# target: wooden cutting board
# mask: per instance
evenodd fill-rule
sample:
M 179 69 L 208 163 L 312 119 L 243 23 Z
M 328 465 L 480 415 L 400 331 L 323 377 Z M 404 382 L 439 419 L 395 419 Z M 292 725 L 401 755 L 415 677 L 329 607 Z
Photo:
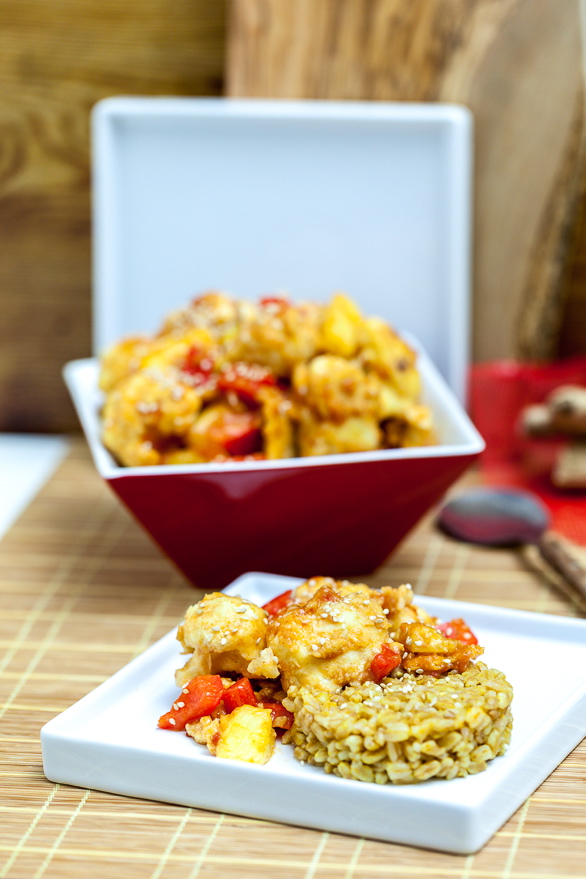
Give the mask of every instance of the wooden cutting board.
M 473 301 L 473 354 L 476 361 L 508 357 L 543 358 L 557 354 L 566 287 L 566 272 L 584 176 L 584 108 L 580 0 L 368 0 L 231 0 L 226 67 L 226 93 L 231 96 L 363 100 L 435 101 L 463 103 L 473 111 L 476 124 L 476 149 Z

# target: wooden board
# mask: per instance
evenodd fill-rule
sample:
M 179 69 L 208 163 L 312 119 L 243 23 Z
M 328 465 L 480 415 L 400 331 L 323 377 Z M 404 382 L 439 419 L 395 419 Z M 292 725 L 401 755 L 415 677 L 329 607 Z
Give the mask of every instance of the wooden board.
M 83 443 L 76 443 L 69 457 L 0 544 L 0 876 L 15 879 L 79 877 L 94 879 L 174 879 L 283 879 L 372 879 L 410 876 L 425 879 L 560 879 L 584 875 L 586 856 L 586 792 L 583 781 L 586 764 L 586 743 L 582 743 L 522 806 L 480 853 L 470 857 L 446 854 L 113 795 L 48 782 L 42 772 L 39 732 L 41 725 L 84 695 L 177 624 L 188 605 L 201 596 L 172 568 L 97 476 Z M 578 616 L 578 611 L 522 553 L 506 550 L 484 550 L 458 544 L 439 534 L 430 519 L 422 523 L 378 572 L 364 579 L 373 586 L 411 581 L 417 593 L 569 616 Z
M 89 112 L 97 100 L 115 94 L 220 95 L 223 83 L 225 3 L 199 0 L 124 0 L 0 0 L 0 137 L 0 237 L 2 241 L 0 283 L 0 431 L 61 431 L 74 428 L 77 423 L 60 375 L 64 362 L 91 354 L 90 322 L 91 312 Z
M 476 243 L 474 357 L 484 359 L 514 353 L 529 354 L 586 352 L 586 286 L 583 269 L 586 239 L 583 235 L 570 262 L 569 285 L 559 287 L 559 277 L 569 265 L 566 256 L 582 159 L 582 115 L 579 0 L 301 0 L 232 0 L 227 94 L 417 100 L 460 100 L 472 107 L 477 117 Z M 226 0 L 127 0 L 0 0 L 0 234 L 3 245 L 0 266 L 0 431 L 63 431 L 77 426 L 61 377 L 64 362 L 89 353 L 91 309 L 89 111 L 97 99 L 116 94 L 219 95 L 223 93 L 226 34 Z M 562 297 L 567 299 L 559 345 L 557 329 Z
M 581 188 L 584 165 L 584 116 L 580 0 L 373 0 L 367 4 L 359 0 L 231 0 L 226 79 L 228 95 L 291 98 L 432 101 L 462 102 L 472 109 L 476 120 L 476 139 L 473 355 L 476 361 L 515 356 L 544 358 L 558 352 L 564 271 Z

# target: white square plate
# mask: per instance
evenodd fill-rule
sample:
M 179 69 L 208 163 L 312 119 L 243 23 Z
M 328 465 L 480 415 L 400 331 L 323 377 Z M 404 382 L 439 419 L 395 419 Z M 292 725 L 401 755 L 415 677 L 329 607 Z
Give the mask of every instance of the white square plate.
M 93 116 L 94 353 L 126 335 L 157 330 L 164 314 L 208 288 L 222 289 L 240 299 L 285 289 L 293 300 L 324 301 L 343 288 L 367 314 L 375 314 L 417 337 L 459 399 L 463 401 L 469 341 L 472 116 L 464 106 L 433 103 L 257 100 L 190 98 L 117 97 L 97 103 Z
M 157 729 L 157 721 L 175 699 L 174 671 L 182 662 L 175 629 L 110 679 L 43 727 L 41 737 L 45 775 L 52 781 L 167 802 L 458 853 L 476 852 L 580 741 L 586 732 L 586 625 L 583 621 L 418 596 L 416 602 L 443 620 L 464 616 L 486 649 L 483 662 L 504 672 L 515 688 L 513 741 L 505 756 L 495 759 L 482 774 L 452 781 L 434 780 L 410 786 L 372 785 L 327 775 L 319 768 L 297 763 L 290 748 L 278 742 L 275 755 L 264 767 L 215 758 L 185 735 Z M 291 578 L 252 573 L 241 576 L 225 590 L 261 604 L 299 582 Z

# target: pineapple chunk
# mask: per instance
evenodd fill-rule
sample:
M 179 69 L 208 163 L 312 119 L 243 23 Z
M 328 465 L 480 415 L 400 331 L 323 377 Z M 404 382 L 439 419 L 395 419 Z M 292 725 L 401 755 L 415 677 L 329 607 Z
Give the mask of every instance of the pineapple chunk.
M 272 725 L 271 710 L 249 705 L 241 705 L 229 714 L 220 717 L 220 734 L 216 747 L 216 756 L 228 759 L 237 760 L 259 764 L 267 763 L 273 753 L 276 735 Z
M 345 294 L 339 293 L 333 296 L 331 301 L 326 308 L 322 328 L 322 344 L 325 351 L 343 357 L 352 357 L 358 348 L 362 326 L 362 316 L 357 306 Z

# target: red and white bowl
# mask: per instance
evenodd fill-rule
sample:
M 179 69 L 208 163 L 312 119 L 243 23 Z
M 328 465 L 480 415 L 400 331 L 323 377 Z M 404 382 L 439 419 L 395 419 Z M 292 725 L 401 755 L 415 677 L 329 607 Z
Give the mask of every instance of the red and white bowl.
M 468 358 L 472 152 L 472 118 L 466 108 L 447 104 L 120 97 L 99 102 L 93 114 L 93 242 L 94 264 L 93 351 L 98 353 L 123 336 L 157 330 L 161 316 L 210 286 L 248 299 L 285 286 L 291 298 L 318 301 L 337 289 L 346 290 L 365 313 L 379 315 L 393 326 L 407 328 L 422 344 L 420 363 L 426 402 L 432 406 L 440 439 L 438 446 L 274 461 L 135 468 L 120 468 L 100 442 L 98 361 L 80 360 L 67 365 L 65 375 L 99 472 L 166 554 L 198 587 L 221 588 L 243 572 L 258 570 L 287 575 L 360 575 L 374 570 L 484 447 L 462 406 Z
M 102 400 L 98 387 L 99 362 L 95 359 L 76 360 L 66 365 L 64 375 L 99 473 L 164 552 L 196 587 L 221 589 L 239 575 L 252 570 L 305 577 L 321 574 L 332 576 L 356 576 L 374 571 L 484 448 L 484 443 L 465 411 L 424 352 L 420 351 L 419 365 L 424 387 L 424 401 L 432 407 L 440 441 L 436 446 L 278 460 L 172 466 L 120 467 L 101 443 L 100 409 Z

